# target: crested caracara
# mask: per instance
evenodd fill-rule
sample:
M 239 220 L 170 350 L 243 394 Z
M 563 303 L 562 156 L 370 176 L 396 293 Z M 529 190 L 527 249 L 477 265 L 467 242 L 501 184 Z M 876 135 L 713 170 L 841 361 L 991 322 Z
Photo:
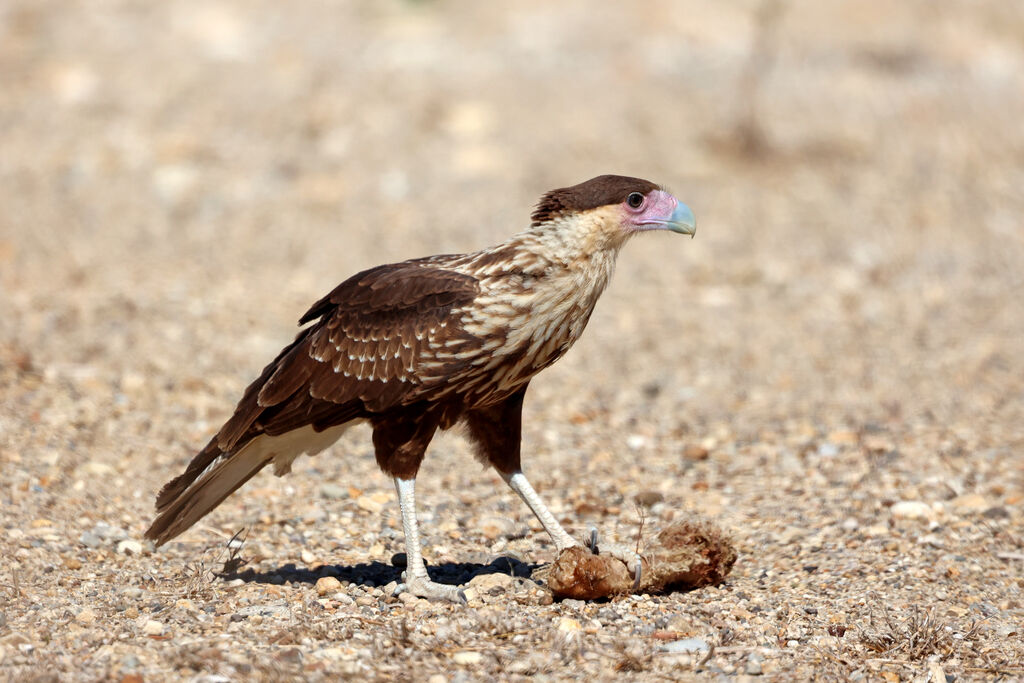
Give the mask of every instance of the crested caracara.
M 378 466 L 394 478 L 401 509 L 408 558 L 403 588 L 418 596 L 465 601 L 460 588 L 430 581 L 423 562 L 414 503 L 414 480 L 434 432 L 463 422 L 481 460 L 492 465 L 537 516 L 559 550 L 578 544 L 559 524 L 523 475 L 520 462 L 521 411 L 526 388 L 534 375 L 557 360 L 579 338 L 611 276 L 619 250 L 632 235 L 653 229 L 694 235 L 695 219 L 689 208 L 648 180 L 607 175 L 544 194 L 533 213 L 530 227 L 497 246 L 466 254 L 433 256 L 372 268 L 349 278 L 316 303 L 300 318 L 301 331 L 246 389 L 231 418 L 188 465 L 185 471 L 164 486 L 156 499 L 157 517 L 145 534 L 160 545 L 182 533 L 268 464 L 277 476 L 288 473 L 296 456 L 322 452 L 356 422 L 369 422 Z M 634 553 L 619 551 L 636 572 L 640 565 Z

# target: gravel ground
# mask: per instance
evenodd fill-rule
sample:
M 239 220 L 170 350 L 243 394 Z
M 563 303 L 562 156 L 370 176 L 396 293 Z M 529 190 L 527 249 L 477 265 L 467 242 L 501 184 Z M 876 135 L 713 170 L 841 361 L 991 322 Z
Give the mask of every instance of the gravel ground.
M 589 3 L 352 2 L 348 3 L 9 0 L 0 7 L 0 638 L 0 678 L 15 680 L 338 679 L 472 680 L 487 677 L 684 679 L 723 674 L 747 679 L 979 680 L 1024 678 L 1024 227 L 1024 11 L 1008 2 L 632 2 L 598 9 Z M 142 540 L 157 490 L 224 421 L 247 382 L 291 336 L 305 307 L 352 272 L 381 262 L 487 246 L 521 228 L 540 192 L 612 171 L 663 182 L 695 209 L 701 226 L 695 240 L 650 234 L 630 244 L 582 342 L 531 385 L 523 443 L 528 475 L 572 531 L 630 542 L 680 519 L 708 519 L 730 533 L 741 555 L 725 584 L 682 594 L 557 603 L 531 576 L 554 552 L 535 520 L 492 472 L 480 470 L 458 434 L 436 439 L 420 476 L 418 494 L 430 565 L 448 580 L 473 580 L 468 608 L 389 596 L 403 539 L 393 487 L 375 465 L 362 427 L 284 479 L 261 474 L 188 533 L 156 552 Z M 243 546 L 228 542 L 244 526 Z

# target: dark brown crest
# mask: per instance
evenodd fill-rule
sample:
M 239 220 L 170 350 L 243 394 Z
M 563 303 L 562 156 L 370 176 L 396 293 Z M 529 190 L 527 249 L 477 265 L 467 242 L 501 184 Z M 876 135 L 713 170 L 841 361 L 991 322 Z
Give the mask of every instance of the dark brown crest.
M 574 186 L 549 191 L 541 199 L 531 217 L 535 226 L 565 212 L 583 211 L 621 202 L 632 192 L 639 192 L 646 194 L 660 187 L 644 179 L 613 175 L 602 175 Z

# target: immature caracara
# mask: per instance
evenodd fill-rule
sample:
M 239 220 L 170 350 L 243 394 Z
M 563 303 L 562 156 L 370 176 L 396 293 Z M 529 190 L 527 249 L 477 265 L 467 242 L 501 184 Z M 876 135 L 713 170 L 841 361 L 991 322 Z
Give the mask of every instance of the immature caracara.
M 619 249 L 636 232 L 664 229 L 693 236 L 696 222 L 689 208 L 647 180 L 607 175 L 544 194 L 532 216 L 532 226 L 500 245 L 470 254 L 432 256 L 368 269 L 343 282 L 299 319 L 302 330 L 247 389 L 231 418 L 180 475 L 162 488 L 155 503 L 159 514 L 145 535 L 160 545 L 182 533 L 269 463 L 277 476 L 288 472 L 296 456 L 322 452 L 356 422 L 369 421 L 378 465 L 396 481 L 408 556 L 403 588 L 420 597 L 465 601 L 460 588 L 430 581 L 422 558 L 414 502 L 414 482 L 426 449 L 436 430 L 464 423 L 482 461 L 491 464 L 536 515 L 559 550 L 578 544 L 557 522 L 522 473 L 520 462 L 521 409 L 528 384 L 535 374 L 557 360 L 578 339 L 611 276 Z M 634 552 L 613 550 L 633 568 L 640 570 Z

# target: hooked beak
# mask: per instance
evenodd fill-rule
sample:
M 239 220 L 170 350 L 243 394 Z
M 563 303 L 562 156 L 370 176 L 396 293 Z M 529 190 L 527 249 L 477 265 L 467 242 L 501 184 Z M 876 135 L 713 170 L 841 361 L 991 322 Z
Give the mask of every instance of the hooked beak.
M 691 209 L 686 205 L 681 202 L 679 202 L 668 220 L 665 224 L 666 228 L 674 232 L 694 236 L 696 232 L 696 219 Z

